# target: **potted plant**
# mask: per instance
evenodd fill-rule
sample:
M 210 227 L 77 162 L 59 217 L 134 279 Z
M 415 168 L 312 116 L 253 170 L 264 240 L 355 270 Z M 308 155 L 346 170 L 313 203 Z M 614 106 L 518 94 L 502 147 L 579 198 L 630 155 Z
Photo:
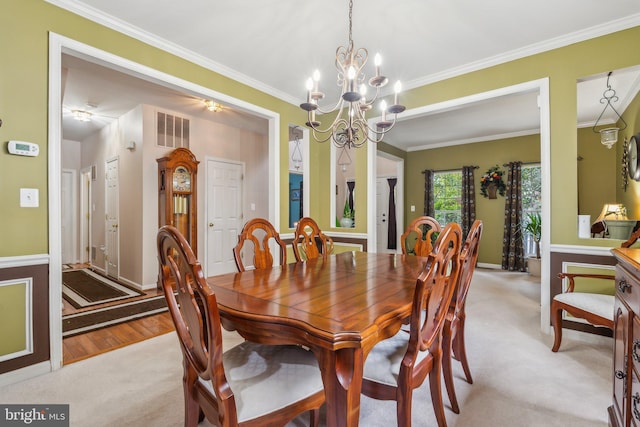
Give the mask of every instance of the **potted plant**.
M 340 221 L 340 226 L 348 228 L 353 227 L 354 223 L 355 212 L 351 209 L 349 205 L 348 200 L 345 200 L 345 204 L 343 212 L 343 216 L 341 220 Z
M 542 227 L 540 214 L 536 212 L 537 213 L 528 213 L 526 221 L 524 225 L 523 230 L 531 235 L 535 244 L 535 256 L 530 256 L 527 260 L 528 270 L 531 275 L 540 277 L 541 273 L 540 244 Z
M 485 174 L 481 177 L 480 182 L 480 186 L 481 194 L 485 197 L 491 199 L 497 199 L 496 193 L 501 194 L 499 195 L 504 196 L 506 191 L 506 185 L 503 179 L 504 172 L 497 165 L 487 170 Z

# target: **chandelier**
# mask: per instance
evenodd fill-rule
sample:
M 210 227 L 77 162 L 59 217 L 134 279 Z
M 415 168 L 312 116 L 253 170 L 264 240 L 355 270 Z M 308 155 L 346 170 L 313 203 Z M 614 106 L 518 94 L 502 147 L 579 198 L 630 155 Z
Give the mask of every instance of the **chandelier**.
M 609 82 L 612 72 L 610 71 L 607 76 L 607 89 L 603 92 L 603 96 L 600 100 L 600 104 L 606 104 L 600 115 L 594 124 L 592 129 L 594 133 L 600 133 L 601 137 L 601 143 L 610 149 L 617 142 L 619 130 L 624 130 L 627 126 L 627 124 L 612 104 L 612 102 L 617 102 L 619 98 L 618 97 L 615 90 L 613 90 Z M 599 124 L 599 122 L 607 110 L 607 107 L 610 107 L 624 125 L 621 129 L 614 125 L 614 126 L 597 131 L 596 128 Z
M 353 0 L 349 0 L 349 16 L 348 45 L 338 47 L 336 51 L 335 65 L 337 69 L 337 84 L 341 89 L 341 94 L 336 104 L 331 109 L 325 110 L 319 107 L 318 100 L 323 99 L 325 95 L 317 89 L 320 75 L 317 69 L 307 81 L 307 101 L 299 106 L 308 113 L 308 121 L 306 125 L 311 128 L 315 139 L 320 142 L 325 142 L 331 138 L 334 144 L 339 148 L 362 147 L 367 141 L 376 142 L 381 141 L 386 132 L 390 130 L 396 122 L 397 114 L 404 111 L 406 107 L 398 103 L 398 95 L 401 90 L 401 85 L 399 81 L 394 86 L 395 92 L 393 105 L 387 106 L 384 100 L 380 102 L 382 117 L 373 128 L 369 126 L 365 116 L 367 111 L 371 110 L 379 95 L 380 89 L 388 83 L 388 78 L 380 74 L 381 57 L 377 53 L 374 58 L 375 70 L 375 75 L 368 80 L 368 85 L 375 89 L 375 94 L 370 100 L 366 100 L 365 74 L 363 70 L 368 60 L 368 51 L 363 48 L 355 49 L 352 38 L 352 16 Z M 316 113 L 327 114 L 336 112 L 336 117 L 330 125 L 323 129 L 316 117 Z

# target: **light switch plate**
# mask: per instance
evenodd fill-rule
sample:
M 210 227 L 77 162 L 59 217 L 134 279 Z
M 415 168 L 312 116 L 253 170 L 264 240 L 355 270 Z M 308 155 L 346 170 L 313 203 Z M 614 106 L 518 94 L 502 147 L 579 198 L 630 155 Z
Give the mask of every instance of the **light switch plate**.
M 415 212 L 415 205 L 411 205 L 410 208 L 411 212 Z
M 39 189 L 24 188 L 20 188 L 20 207 L 39 207 Z

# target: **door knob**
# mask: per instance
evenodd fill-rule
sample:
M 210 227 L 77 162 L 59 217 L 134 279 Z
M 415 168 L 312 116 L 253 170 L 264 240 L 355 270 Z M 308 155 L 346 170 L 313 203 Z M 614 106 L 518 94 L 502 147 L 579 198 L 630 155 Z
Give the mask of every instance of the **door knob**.
M 214 225 L 214 223 L 209 223 L 209 225 L 208 223 L 209 227 L 213 227 Z

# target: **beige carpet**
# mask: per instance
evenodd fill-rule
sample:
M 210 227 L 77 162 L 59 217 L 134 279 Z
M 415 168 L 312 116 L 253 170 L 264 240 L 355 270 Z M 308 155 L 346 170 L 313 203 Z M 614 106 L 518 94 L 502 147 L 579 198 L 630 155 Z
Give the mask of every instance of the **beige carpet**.
M 539 284 L 525 274 L 477 270 L 468 299 L 467 344 L 474 384 L 470 385 L 463 380 L 460 365 L 454 361 L 455 382 L 462 413 L 455 415 L 446 407 L 448 425 L 462 427 L 549 427 L 605 427 L 607 423 L 606 409 L 611 403 L 611 340 L 573 339 L 566 337 L 559 353 L 550 352 L 551 337 L 540 333 Z M 132 427 L 163 426 L 181 426 L 183 421 L 182 368 L 177 339 L 172 333 L 73 364 L 49 374 L 0 389 L 0 403 L 69 403 L 71 423 L 73 427 L 126 425 Z M 360 426 L 395 426 L 395 403 L 379 402 L 363 397 Z M 413 427 L 436 426 L 426 383 L 414 393 Z M 305 426 L 308 420 L 306 415 L 290 423 L 289 427 Z M 238 336 L 228 333 L 224 345 L 233 345 Z

